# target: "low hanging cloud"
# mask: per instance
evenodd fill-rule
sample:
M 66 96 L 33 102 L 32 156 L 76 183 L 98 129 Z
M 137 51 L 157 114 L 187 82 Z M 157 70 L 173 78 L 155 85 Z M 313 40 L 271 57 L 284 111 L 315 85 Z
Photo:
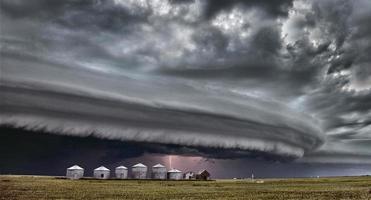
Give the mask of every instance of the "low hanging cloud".
M 371 78 L 370 64 L 371 30 L 367 23 L 371 18 L 371 5 L 367 0 L 353 1 L 257 1 L 218 1 L 178 0 L 160 1 L 152 0 L 124 1 L 118 0 L 98 1 L 50 1 L 38 0 L 33 2 L 2 0 L 0 4 L 1 14 L 0 46 L 1 66 L 1 123 L 32 130 L 44 130 L 49 132 L 79 136 L 93 135 L 100 138 L 202 147 L 220 148 L 226 151 L 235 150 L 254 151 L 285 157 L 301 158 L 297 162 L 341 162 L 341 157 L 357 158 L 357 162 L 370 162 L 370 148 Z
M 2 123 L 33 130 L 41 129 L 45 131 L 78 136 L 88 136 L 92 134 L 96 137 L 129 141 L 137 141 L 228 149 L 259 151 L 290 157 L 301 157 L 306 152 L 318 147 L 323 141 L 323 136 L 318 128 L 311 119 L 301 114 L 292 112 L 280 104 L 244 97 L 243 102 L 250 102 L 246 105 L 241 104 L 238 98 L 229 97 L 228 101 L 209 94 L 194 91 L 192 96 L 172 94 L 169 90 L 178 84 L 173 82 L 171 88 L 162 83 L 141 81 L 137 83 L 130 80 L 131 85 L 123 79 L 111 81 L 108 79 L 101 82 L 106 84 L 113 83 L 107 87 L 115 87 L 123 92 L 120 96 L 119 93 L 105 92 L 104 87 L 97 91 L 97 87 L 91 88 L 87 85 L 77 91 L 77 87 L 54 85 L 51 89 L 49 84 L 35 84 L 25 83 L 27 85 L 3 83 L 1 96 L 3 100 L 1 107 L 2 111 Z M 155 90 L 157 94 L 147 94 L 157 87 L 162 88 Z M 97 82 L 92 75 L 88 81 Z M 182 86 L 184 91 L 194 89 Z M 137 91 L 141 87 L 143 91 Z M 236 103 L 230 103 L 233 99 Z M 88 73 L 84 73 L 85 78 Z M 130 92 L 132 88 L 136 89 Z

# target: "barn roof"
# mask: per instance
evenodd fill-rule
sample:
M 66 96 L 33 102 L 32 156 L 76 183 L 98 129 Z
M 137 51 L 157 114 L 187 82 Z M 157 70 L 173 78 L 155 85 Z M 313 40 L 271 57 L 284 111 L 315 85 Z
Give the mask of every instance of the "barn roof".
M 70 170 L 77 170 L 77 169 L 81 170 L 84 168 L 79 167 L 81 166 L 75 165 L 74 166 L 67 168 Z
M 123 166 L 120 166 L 116 167 L 116 169 L 127 169 L 127 167 Z
M 141 163 L 139 163 L 133 166 L 131 167 L 136 168 L 147 168 L 147 166 Z
M 206 170 L 202 170 L 198 172 L 199 175 L 203 175 L 210 176 L 210 173 Z
M 174 169 L 172 169 L 167 172 L 172 173 L 180 173 L 182 171 L 172 168 Z
M 160 164 L 157 164 L 152 167 L 154 168 L 164 168 L 166 167 Z
M 109 169 L 103 166 L 97 168 L 94 170 L 101 171 L 111 171 Z

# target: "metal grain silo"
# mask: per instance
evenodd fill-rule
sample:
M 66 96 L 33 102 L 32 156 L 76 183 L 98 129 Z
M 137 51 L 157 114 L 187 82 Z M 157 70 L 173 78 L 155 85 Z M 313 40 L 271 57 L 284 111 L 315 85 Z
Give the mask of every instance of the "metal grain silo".
M 69 168 L 67 168 L 66 177 L 66 178 L 73 179 L 79 179 L 83 177 L 84 173 L 84 169 L 77 165 L 75 165 Z
M 167 176 L 168 174 L 168 179 L 171 180 L 179 180 L 183 179 L 183 174 L 180 170 L 174 169 L 172 169 L 168 171 Z
M 94 170 L 94 177 L 98 179 L 108 179 L 110 176 L 110 170 L 103 166 L 100 167 L 95 169 Z
M 116 167 L 115 172 L 116 178 L 119 179 L 126 179 L 128 174 L 128 169 L 124 166 L 118 166 L 120 167 Z
M 146 166 L 141 163 L 139 163 L 133 166 L 132 167 L 132 177 L 135 179 L 146 179 L 147 175 L 147 166 Z
M 155 179 L 166 179 L 167 175 L 167 171 L 166 167 L 160 164 L 159 164 L 152 166 L 152 178 Z

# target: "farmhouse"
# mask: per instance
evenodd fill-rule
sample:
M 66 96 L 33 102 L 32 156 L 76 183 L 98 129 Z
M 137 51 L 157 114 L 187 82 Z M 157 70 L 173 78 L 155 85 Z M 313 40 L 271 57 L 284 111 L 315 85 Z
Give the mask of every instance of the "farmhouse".
M 196 174 L 196 179 L 199 180 L 209 180 L 210 178 L 210 173 L 206 170 L 202 170 L 197 173 L 199 174 Z
M 142 164 L 143 163 L 139 163 L 133 166 L 132 167 L 132 177 L 135 179 L 146 179 L 147 175 L 147 166 Z
M 94 170 L 94 177 L 98 179 L 108 179 L 110 176 L 110 170 L 103 166 L 100 167 L 95 169 Z
M 128 169 L 124 166 L 118 166 L 120 167 L 116 167 L 115 172 L 116 178 L 119 179 L 126 179 L 128 175 Z
M 168 171 L 167 176 L 168 174 L 168 179 L 171 180 L 181 180 L 183 178 L 183 174 L 180 170 L 174 169 L 172 169 Z
M 152 166 L 152 178 L 155 179 L 166 179 L 167 175 L 167 171 L 166 167 L 160 164 L 159 164 Z
M 191 180 L 191 179 L 195 179 L 195 175 L 194 172 L 188 171 L 190 172 L 185 173 L 184 175 L 184 179 Z
M 84 169 L 77 165 L 74 165 L 74 166 L 67 168 L 66 177 L 70 179 L 79 179 L 83 177 L 84 173 Z

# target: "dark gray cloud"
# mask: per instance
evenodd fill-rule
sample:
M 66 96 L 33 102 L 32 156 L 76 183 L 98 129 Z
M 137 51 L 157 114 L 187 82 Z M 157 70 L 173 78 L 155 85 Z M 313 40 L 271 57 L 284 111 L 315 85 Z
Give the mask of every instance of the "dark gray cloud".
M 232 0 L 228 1 L 222 0 L 216 0 L 214 1 L 210 1 L 207 6 L 205 10 L 205 15 L 209 18 L 215 17 L 217 14 L 224 10 L 229 10 L 236 6 L 254 7 L 258 7 L 267 11 L 270 15 L 274 16 L 281 15 L 286 16 L 290 7 L 292 6 L 292 0 L 275 1 L 273 2 L 262 0 L 264 1 L 254 0 L 245 1 L 243 0 Z
M 0 50 L 2 74 L 1 85 L 1 96 L 2 122 L 34 130 L 42 128 L 52 132 L 76 135 L 86 135 L 95 130 L 97 137 L 125 140 L 208 147 L 219 147 L 229 149 L 263 152 L 269 154 L 301 158 L 301 162 L 339 161 L 341 156 L 357 157 L 359 162 L 370 162 L 371 74 L 370 66 L 371 40 L 370 35 L 371 5 L 367 0 L 353 1 L 328 0 L 324 1 L 155 1 L 138 0 L 80 1 L 15 1 L 1 0 L 0 5 L 1 13 Z
M 262 101 L 258 101 L 251 97 L 244 98 L 244 102 L 250 102 L 250 105 L 241 105 L 238 98 L 228 97 L 228 101 L 210 96 L 205 93 L 200 94 L 191 88 L 183 88 L 183 91 L 193 91 L 192 97 L 181 95 L 171 95 L 165 90 L 174 88 L 176 83 L 169 87 L 161 83 L 150 81 L 161 89 L 154 90 L 159 94 L 147 94 L 156 87 L 150 86 L 144 81 L 138 83 L 121 79 L 115 81 L 115 86 L 119 82 L 126 86 L 121 87 L 119 91 L 126 91 L 126 95 L 116 95 L 97 90 L 99 87 L 90 88 L 86 86 L 79 91 L 76 86 L 60 87 L 54 85 L 51 92 L 50 85 L 34 84 L 20 85 L 7 80 L 7 85 L 2 86 L 2 122 L 12 124 L 17 127 L 25 127 L 32 130 L 45 129 L 49 132 L 54 132 L 79 136 L 85 136 L 93 132 L 96 137 L 123 140 L 150 142 L 230 149 L 239 149 L 265 152 L 290 157 L 301 157 L 305 151 L 310 151 L 322 144 L 323 138 L 320 130 L 312 124 L 311 119 L 300 114 L 292 112 L 279 104 Z M 104 83 L 111 87 L 109 79 L 101 79 L 100 84 Z M 97 81 L 93 75 L 83 74 L 89 77 L 91 82 Z M 277 111 L 270 111 L 268 107 L 274 107 Z M 63 72 L 57 73 L 60 77 Z M 132 87 L 136 90 L 129 91 Z M 187 103 L 181 101 L 187 99 Z M 58 82 L 54 78 L 54 83 Z
M 91 176 L 94 168 L 103 165 L 112 170 L 119 165 L 123 165 L 128 167 L 140 162 L 150 166 L 161 163 L 170 168 L 169 155 L 172 155 L 172 167 L 185 171 L 207 169 L 211 172 L 213 178 L 229 178 L 233 177 L 246 178 L 250 177 L 253 172 L 256 178 L 269 177 L 308 177 L 325 176 L 364 175 L 369 174 L 370 165 L 360 164 L 355 165 L 349 164 L 295 163 L 287 162 L 277 162 L 277 160 L 282 161 L 282 157 L 274 157 L 270 155 L 255 154 L 251 152 L 232 150 L 227 150 L 223 151 L 219 154 L 214 153 L 220 149 L 193 147 L 136 142 L 125 142 L 114 140 L 99 139 L 94 137 L 79 137 L 51 134 L 41 131 L 34 132 L 6 127 L 0 127 L 0 138 L 3 145 L 0 146 L 0 157 L 3 162 L 0 163 L 0 174 L 7 174 L 53 175 L 62 176 L 65 174 L 65 168 L 75 164 L 82 166 L 85 170 L 86 176 Z M 12 144 L 17 143 L 16 147 Z M 78 153 L 75 152 L 78 147 Z

